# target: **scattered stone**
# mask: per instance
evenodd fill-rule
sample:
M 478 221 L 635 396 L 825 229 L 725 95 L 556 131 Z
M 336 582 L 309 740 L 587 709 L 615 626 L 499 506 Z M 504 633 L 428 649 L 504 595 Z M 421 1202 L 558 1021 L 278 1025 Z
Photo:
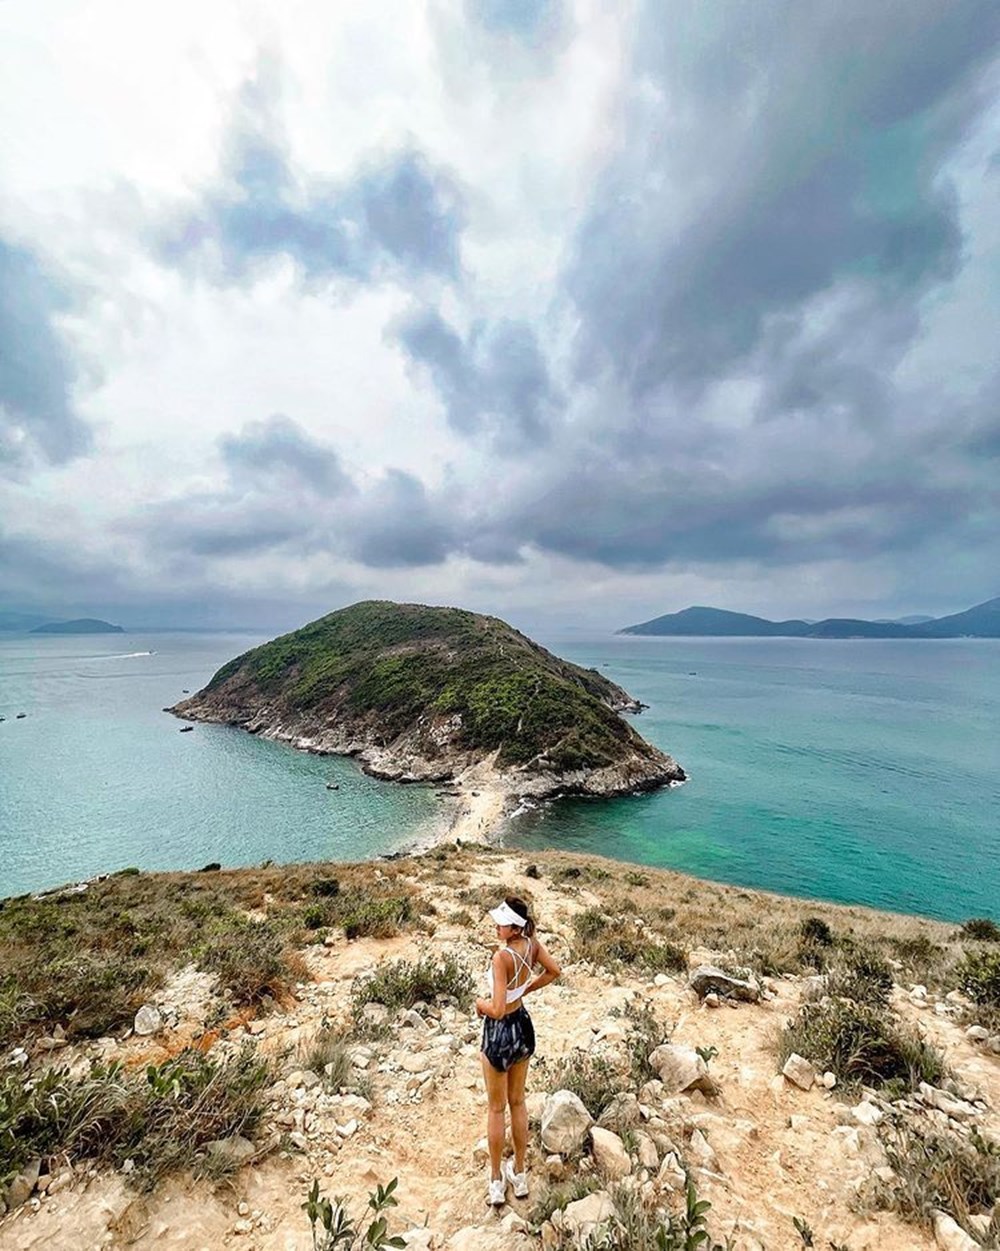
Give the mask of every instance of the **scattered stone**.
M 741 979 L 725 972 L 714 965 L 701 964 L 689 975 L 689 985 L 703 999 L 709 992 L 725 998 L 755 1003 L 760 1000 L 760 989 L 755 981 Z
M 241 1219 L 236 1221 L 234 1228 L 234 1233 L 238 1235 L 248 1235 L 252 1233 L 254 1228 L 252 1220 L 248 1219 Z
M 553 1214 L 553 1224 L 562 1230 L 582 1244 L 594 1231 L 596 1227 L 610 1220 L 615 1211 L 613 1201 L 607 1192 L 600 1190 L 568 1204 L 565 1209 Z
M 419 1227 L 404 1232 L 401 1236 L 407 1248 L 413 1251 L 434 1251 L 441 1246 L 441 1237 L 438 1232 L 426 1227 Z
M 566 1155 L 580 1149 L 593 1122 L 592 1118 L 578 1096 L 567 1090 L 553 1092 L 546 1102 L 541 1121 L 541 1138 L 543 1147 L 548 1151 Z
M 703 1002 L 705 1007 L 712 1009 L 719 1008 L 721 1005 L 721 1000 L 719 995 L 713 991 L 709 991 L 704 997 Z
M 973 1105 L 965 1101 L 949 1095 L 945 1092 L 922 1081 L 919 1085 L 919 1095 L 924 1103 L 939 1110 L 955 1120 L 968 1120 L 979 1116 L 979 1110 Z
M 684 1191 L 686 1187 L 687 1177 L 679 1162 L 677 1154 L 671 1151 L 664 1156 L 657 1175 L 657 1181 L 661 1188 L 673 1191 Z
M 824 1072 L 820 1080 L 821 1085 L 828 1090 L 831 1090 L 835 1088 L 837 1084 L 837 1079 L 835 1074 L 829 1070 Z
M 234 1135 L 227 1138 L 210 1141 L 206 1146 L 207 1154 L 215 1159 L 238 1167 L 255 1155 L 257 1150 L 254 1144 L 246 1138 L 239 1135 Z
M 717 1094 L 717 1087 L 709 1075 L 706 1063 L 693 1048 L 667 1043 L 657 1046 L 647 1059 L 662 1081 L 664 1097 L 696 1089 L 710 1095 Z
M 965 1036 L 972 1040 L 979 1042 L 986 1041 L 989 1037 L 989 1032 L 985 1027 L 978 1025 L 970 1025 L 965 1031 Z
M 237 1206 L 237 1212 L 239 1216 L 244 1217 L 248 1216 L 250 1213 L 250 1205 L 244 1201 L 240 1201 Z
M 783 1076 L 789 1081 L 804 1091 L 810 1090 L 816 1081 L 816 1073 L 812 1063 L 793 1052 L 786 1061 L 782 1069 Z
M 162 1028 L 162 1016 L 158 1009 L 150 1004 L 143 1004 L 135 1015 L 133 1026 L 136 1035 L 145 1036 L 154 1034 Z
M 936 1245 L 944 1251 L 979 1251 L 979 1244 L 959 1226 L 955 1220 L 948 1214 L 940 1210 L 934 1210 L 933 1215 L 934 1234 Z
M 631 1161 L 620 1137 L 611 1131 L 596 1124 L 591 1130 L 592 1152 L 595 1163 L 601 1174 L 611 1180 L 617 1181 L 631 1173 L 632 1169 Z
M 615 1096 L 598 1117 L 597 1124 L 603 1128 L 619 1133 L 626 1129 L 633 1129 L 638 1126 L 642 1118 L 639 1108 L 639 1102 L 636 1096 L 630 1092 L 622 1092 Z
M 692 1134 L 689 1147 L 689 1153 L 692 1158 L 699 1166 L 714 1171 L 718 1171 L 718 1160 L 714 1150 L 700 1129 L 696 1128 Z
M 12 1210 L 24 1204 L 32 1194 L 39 1180 L 41 1164 L 40 1159 L 36 1159 L 28 1164 L 10 1183 L 7 1189 L 5 1200 L 8 1208 Z
M 364 1005 L 360 1014 L 362 1022 L 369 1025 L 378 1026 L 386 1024 L 389 1018 L 389 1010 L 385 1005 L 375 1002 L 371 1002 Z
M 883 1118 L 883 1113 L 873 1104 L 869 1102 L 862 1102 L 851 1109 L 851 1114 L 854 1120 L 859 1124 L 872 1127 L 878 1124 Z
M 659 1165 L 660 1159 L 657 1148 L 652 1138 L 643 1131 L 638 1131 L 635 1135 L 637 1154 L 640 1166 L 652 1172 L 656 1171 Z

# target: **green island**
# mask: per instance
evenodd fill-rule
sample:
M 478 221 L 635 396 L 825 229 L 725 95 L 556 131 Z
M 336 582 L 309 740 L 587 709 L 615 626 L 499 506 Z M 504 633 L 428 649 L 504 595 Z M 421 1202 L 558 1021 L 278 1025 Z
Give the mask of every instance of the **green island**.
M 640 711 L 640 703 L 602 675 L 556 657 L 502 620 L 455 608 L 368 600 L 332 613 L 233 659 L 220 669 L 203 690 L 170 710 L 188 719 L 223 722 L 285 740 L 310 750 L 358 756 L 369 772 L 402 780 L 445 780 L 488 760 L 492 774 L 518 780 L 519 789 L 533 793 L 626 793 L 685 780 L 683 770 L 671 758 L 644 740 L 618 713 Z

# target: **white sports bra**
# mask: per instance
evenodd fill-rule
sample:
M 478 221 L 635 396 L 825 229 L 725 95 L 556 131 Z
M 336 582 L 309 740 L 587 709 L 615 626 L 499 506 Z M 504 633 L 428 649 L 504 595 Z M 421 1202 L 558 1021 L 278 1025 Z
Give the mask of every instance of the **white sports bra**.
M 531 939 L 527 939 L 527 950 L 524 955 L 509 946 L 505 949 L 514 957 L 513 979 L 507 983 L 506 992 L 506 1006 L 520 999 L 531 980 L 531 974 L 534 963 L 532 957 L 534 953 L 534 944 Z M 489 996 L 493 995 L 493 970 L 492 961 L 487 970 L 486 975 Z M 522 984 L 517 986 L 512 985 L 519 975 L 522 969 L 526 972 L 527 976 Z

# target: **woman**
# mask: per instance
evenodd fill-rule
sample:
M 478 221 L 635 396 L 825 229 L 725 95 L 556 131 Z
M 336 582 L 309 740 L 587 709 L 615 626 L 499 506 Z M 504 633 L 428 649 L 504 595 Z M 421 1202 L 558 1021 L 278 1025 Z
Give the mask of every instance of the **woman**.
M 487 974 L 489 996 L 476 999 L 477 1014 L 483 1017 L 482 1060 L 489 1105 L 487 1130 L 491 1172 L 487 1202 L 499 1206 L 505 1202 L 506 1182 L 512 1183 L 517 1199 L 529 1195 L 525 1164 L 527 1141 L 527 1120 L 525 1088 L 529 1060 L 535 1049 L 533 1024 L 522 1002 L 525 996 L 554 981 L 560 974 L 559 966 L 535 936 L 535 926 L 524 900 L 511 895 L 489 913 L 503 946 L 496 951 Z M 505 1108 L 509 1106 L 515 1158 L 500 1168 L 505 1135 Z M 537 963 L 545 971 L 534 977 L 532 971 Z

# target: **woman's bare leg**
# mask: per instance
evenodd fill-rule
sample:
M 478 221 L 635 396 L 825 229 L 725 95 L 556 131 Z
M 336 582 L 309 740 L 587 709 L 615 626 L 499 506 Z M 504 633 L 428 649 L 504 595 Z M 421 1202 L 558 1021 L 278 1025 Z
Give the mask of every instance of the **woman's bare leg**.
M 489 1105 L 487 1125 L 487 1135 L 492 1179 L 501 1178 L 501 1163 L 505 1137 L 505 1111 L 507 1100 L 507 1074 L 496 1070 L 482 1054 L 482 1063 Z
M 520 1174 L 525 1169 L 528 1127 L 525 1097 L 525 1086 L 530 1060 L 526 1059 L 513 1065 L 506 1074 L 506 1098 L 510 1109 L 511 1131 L 514 1148 L 514 1171 Z

